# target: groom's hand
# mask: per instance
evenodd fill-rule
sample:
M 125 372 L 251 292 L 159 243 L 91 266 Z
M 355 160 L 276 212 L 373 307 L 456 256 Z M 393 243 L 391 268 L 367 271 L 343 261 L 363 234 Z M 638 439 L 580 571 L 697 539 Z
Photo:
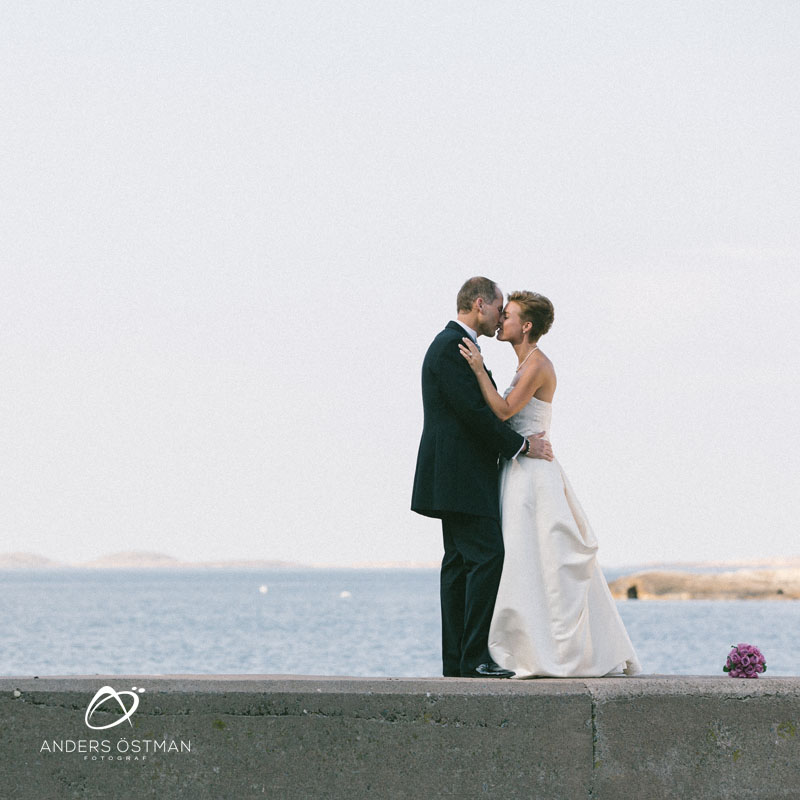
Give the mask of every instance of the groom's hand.
M 550 442 L 543 438 L 546 433 L 542 432 L 532 435 L 528 438 L 530 446 L 526 456 L 532 458 L 537 458 L 549 461 L 553 461 L 554 458 Z

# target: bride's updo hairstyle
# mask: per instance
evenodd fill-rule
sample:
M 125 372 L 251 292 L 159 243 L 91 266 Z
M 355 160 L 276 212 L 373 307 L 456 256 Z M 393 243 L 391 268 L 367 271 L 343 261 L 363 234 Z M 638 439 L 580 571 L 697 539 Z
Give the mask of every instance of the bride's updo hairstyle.
M 532 341 L 536 341 L 550 330 L 554 319 L 554 309 L 550 300 L 546 297 L 537 293 L 528 291 L 517 291 L 508 295 L 508 302 L 515 302 L 520 308 L 520 317 L 523 323 L 530 322 L 532 327 L 528 334 Z

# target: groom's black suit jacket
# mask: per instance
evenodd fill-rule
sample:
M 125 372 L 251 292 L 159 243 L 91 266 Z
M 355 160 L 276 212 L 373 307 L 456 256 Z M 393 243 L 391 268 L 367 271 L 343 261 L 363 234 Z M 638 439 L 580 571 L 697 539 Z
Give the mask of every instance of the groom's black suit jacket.
M 523 445 L 525 439 L 498 419 L 484 401 L 474 374 L 457 347 L 467 333 L 458 323 L 451 321 L 433 341 L 424 358 L 422 369 L 422 385 L 424 425 L 418 453 L 411 508 L 415 512 L 432 517 L 441 517 L 448 513 L 457 512 L 499 519 L 497 463 L 498 453 L 512 459 Z

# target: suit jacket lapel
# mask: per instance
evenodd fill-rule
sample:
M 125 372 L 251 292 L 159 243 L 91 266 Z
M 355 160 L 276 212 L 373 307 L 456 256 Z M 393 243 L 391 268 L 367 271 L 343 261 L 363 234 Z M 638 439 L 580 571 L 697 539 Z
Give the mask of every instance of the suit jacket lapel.
M 464 336 L 468 336 L 467 332 L 460 324 L 452 320 L 446 325 L 446 329 L 455 330 L 453 331 L 460 332 Z M 496 384 L 493 378 L 491 370 L 486 367 L 484 362 L 484 367 L 495 389 L 497 388 Z

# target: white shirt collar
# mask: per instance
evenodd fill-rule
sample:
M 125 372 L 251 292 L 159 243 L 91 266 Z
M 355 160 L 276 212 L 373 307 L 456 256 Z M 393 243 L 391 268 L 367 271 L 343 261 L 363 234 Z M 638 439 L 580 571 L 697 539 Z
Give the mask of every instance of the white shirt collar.
M 472 329 L 461 321 L 456 319 L 457 320 L 453 320 L 462 327 L 468 334 L 477 345 L 477 333 Z

